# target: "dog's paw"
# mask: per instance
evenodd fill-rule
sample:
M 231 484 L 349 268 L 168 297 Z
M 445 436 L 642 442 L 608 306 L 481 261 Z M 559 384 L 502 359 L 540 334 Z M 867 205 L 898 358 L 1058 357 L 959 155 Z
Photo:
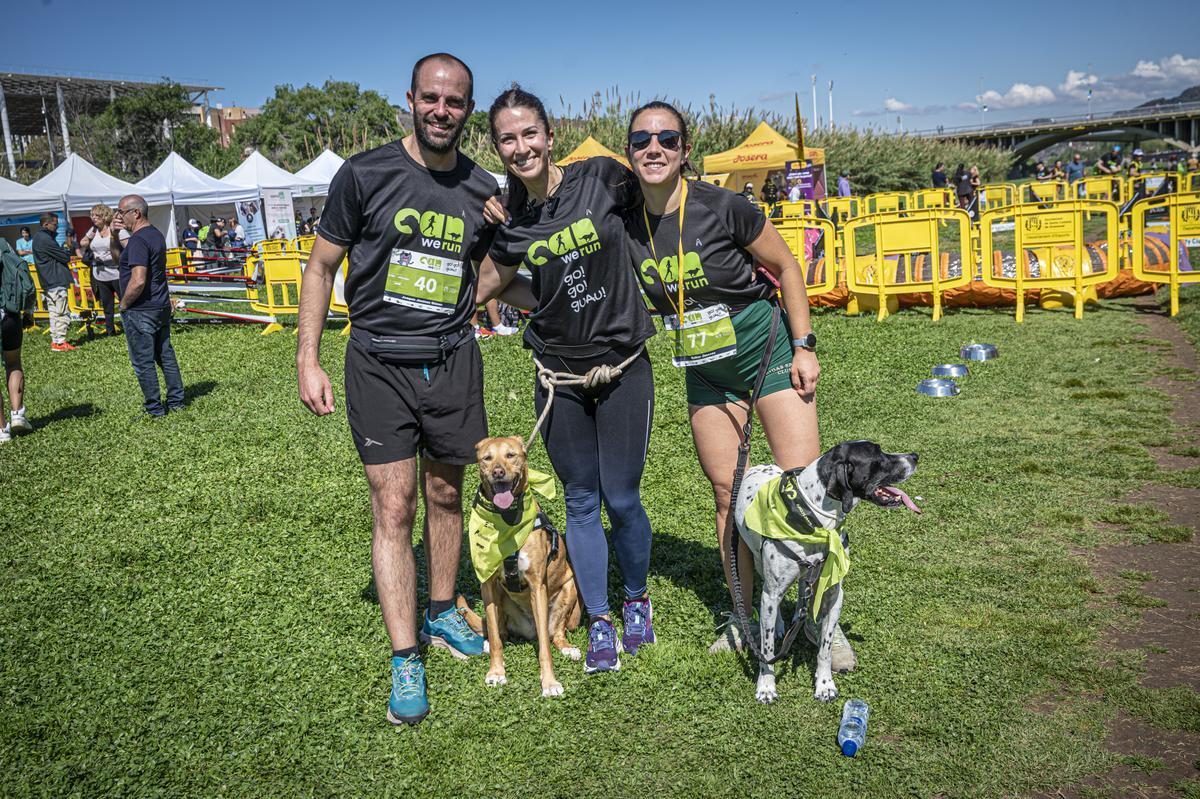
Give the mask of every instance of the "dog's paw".
M 581 658 L 581 652 L 579 648 L 575 647 L 564 647 L 560 649 L 561 654 L 573 661 L 579 661 Z
M 555 681 L 547 684 L 543 683 L 542 695 L 544 698 L 562 696 L 564 692 L 563 686 L 559 682 Z
M 833 680 L 828 678 L 817 679 L 814 698 L 822 702 L 830 702 L 838 696 L 839 692 Z
M 772 704 L 778 697 L 774 677 L 769 675 L 763 675 L 758 678 L 755 697 L 758 701 L 764 704 Z
M 507 679 L 504 672 L 497 672 L 489 671 L 485 678 L 485 684 L 489 686 L 498 686 L 507 684 Z

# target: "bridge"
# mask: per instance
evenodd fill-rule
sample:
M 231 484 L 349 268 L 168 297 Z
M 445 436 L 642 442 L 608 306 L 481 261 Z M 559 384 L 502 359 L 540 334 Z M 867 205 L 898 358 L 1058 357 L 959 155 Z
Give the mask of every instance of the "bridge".
M 1114 112 L 1036 119 L 1014 122 L 1005 122 L 987 126 L 967 126 L 916 131 L 915 135 L 941 140 L 954 140 L 972 144 L 1011 149 L 1019 162 L 1050 146 L 1065 141 L 1109 141 L 1135 143 L 1150 139 L 1164 139 L 1182 149 L 1195 149 L 1200 141 L 1200 102 L 1194 103 L 1161 105 Z

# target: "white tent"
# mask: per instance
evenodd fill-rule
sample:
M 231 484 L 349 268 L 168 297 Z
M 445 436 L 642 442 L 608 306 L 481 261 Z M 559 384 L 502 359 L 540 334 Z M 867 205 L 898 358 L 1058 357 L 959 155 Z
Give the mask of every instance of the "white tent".
M 328 189 L 308 182 L 276 165 L 255 149 L 239 166 L 220 179 L 224 182 L 239 186 L 260 189 L 286 189 L 291 191 L 294 197 L 320 196 L 326 193 Z
M 307 183 L 321 187 L 320 195 L 327 195 L 330 182 L 345 160 L 327 148 L 310 163 L 296 173 L 296 177 Z
M 59 196 L 35 189 L 13 181 L 0 177 L 0 218 L 26 216 L 43 212 L 61 210 L 62 201 Z
M 177 246 L 178 209 L 183 207 L 185 215 L 199 218 L 207 218 L 219 212 L 224 212 L 224 206 L 232 206 L 240 202 L 250 202 L 258 199 L 258 190 L 234 185 L 220 181 L 202 172 L 176 152 L 171 152 L 156 170 L 136 184 L 139 191 L 157 194 L 165 191 L 169 198 L 169 212 L 164 219 L 159 219 L 160 214 L 152 212 L 152 222 L 164 232 L 169 247 Z
M 169 192 L 163 191 L 145 191 L 134 185 L 107 174 L 73 152 L 64 162 L 44 177 L 32 184 L 31 188 L 55 195 L 59 198 L 59 207 L 64 207 L 69 211 L 87 211 L 96 204 L 103 203 L 115 208 L 121 197 L 130 194 L 141 194 L 149 206 L 165 206 L 170 204 Z

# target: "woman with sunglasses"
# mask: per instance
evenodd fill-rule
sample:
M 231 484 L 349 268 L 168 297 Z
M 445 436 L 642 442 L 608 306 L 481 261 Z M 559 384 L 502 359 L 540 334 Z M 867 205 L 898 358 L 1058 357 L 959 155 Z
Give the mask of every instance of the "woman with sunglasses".
M 627 227 L 642 288 L 663 318 L 674 347 L 673 364 L 685 368 L 690 421 L 700 464 L 711 484 L 715 498 L 717 538 L 726 580 L 730 585 L 729 536 L 737 536 L 729 524 L 730 496 L 741 433 L 748 417 L 750 396 L 768 347 L 776 301 L 774 285 L 755 274 L 755 263 L 761 264 L 781 287 L 783 311 L 760 394 L 753 399 L 776 463 L 784 470 L 808 465 L 820 455 L 815 394 L 819 371 L 802 269 L 780 235 L 756 206 L 732 191 L 682 177 L 690 152 L 686 121 L 672 105 L 656 101 L 640 107 L 630 119 L 627 153 L 644 195 L 644 205 L 626 216 Z M 745 607 L 752 607 L 754 568 L 749 550 L 739 536 L 739 575 Z M 732 621 L 711 651 L 743 646 L 741 632 Z M 684 309 L 683 327 L 677 323 L 680 309 Z
M 477 301 L 482 303 L 506 288 L 522 265 L 531 272 L 530 296 L 522 302 L 510 289 L 505 299 L 534 309 L 523 339 L 542 369 L 581 376 L 624 364 L 618 378 L 589 387 L 556 385 L 550 412 L 540 429 L 551 462 L 565 489 L 567 549 L 587 614 L 589 633 L 584 672 L 614 671 L 620 668 L 619 651 L 635 654 L 639 646 L 655 642 L 647 586 L 652 528 L 639 495 L 653 413 L 653 370 L 642 344 L 656 332 L 629 265 L 623 214 L 636 200 L 637 184 L 630 172 L 611 158 L 594 158 L 559 168 L 551 159 L 554 136 L 542 102 L 516 86 L 497 97 L 489 112 L 493 142 L 508 175 L 507 223 L 499 228 L 489 255 L 481 269 Z M 611 523 L 612 543 L 624 583 L 623 626 L 619 643 L 608 609 L 608 543 L 601 520 L 602 501 Z M 551 398 L 549 390 L 535 379 L 535 405 L 539 418 Z

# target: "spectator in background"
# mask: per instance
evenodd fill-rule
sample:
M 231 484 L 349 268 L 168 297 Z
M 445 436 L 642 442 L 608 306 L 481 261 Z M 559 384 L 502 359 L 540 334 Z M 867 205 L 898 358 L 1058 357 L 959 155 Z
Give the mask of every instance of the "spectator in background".
M 1044 161 L 1039 160 L 1035 163 L 1034 170 L 1034 176 L 1036 180 L 1041 181 L 1050 180 L 1051 174 L 1046 167 Z
M 931 175 L 931 183 L 933 188 L 947 188 L 947 176 L 945 172 L 945 166 L 944 162 L 938 162 L 934 168 Z
M 20 356 L 24 327 L 32 324 L 32 315 L 36 300 L 32 278 L 29 273 L 28 264 L 11 249 L 6 240 L 0 238 L 0 349 L 3 358 L 11 416 L 9 423 L 0 426 L 0 443 L 8 442 L 15 435 L 32 432 L 32 427 L 27 420 L 23 397 L 24 387 L 24 375 Z M 4 402 L 0 395 L 0 423 L 4 422 Z
M 184 389 L 181 374 L 170 339 L 171 308 L 166 277 L 166 244 L 164 235 L 148 221 L 148 207 L 144 199 L 137 195 L 126 195 L 119 203 L 113 226 L 117 230 L 127 229 L 130 233 L 119 263 L 121 299 L 120 305 L 131 363 L 144 397 L 144 410 L 153 417 L 163 417 L 169 411 L 182 409 L 184 402 Z M 162 404 L 156 364 L 161 368 L 166 384 L 166 408 Z
M 119 297 L 119 276 L 117 263 L 124 242 L 129 236 L 128 231 L 124 231 L 114 241 L 111 223 L 114 215 L 112 209 L 103 204 L 96 204 L 89 214 L 94 225 L 80 241 L 80 251 L 91 251 L 92 290 L 104 309 L 106 334 L 110 336 L 116 336 L 114 306 Z
M 1139 148 L 1133 150 L 1132 157 L 1130 163 L 1137 166 L 1136 167 L 1139 173 L 1144 170 L 1144 165 L 1143 160 L 1144 152 Z
M 1097 162 L 1096 166 L 1097 170 L 1100 174 L 1113 175 L 1119 175 L 1121 170 L 1121 149 L 1119 145 L 1114 145 L 1111 151 L 1100 158 Z
M 1058 181 L 1066 179 L 1066 172 L 1062 160 L 1056 160 L 1051 171 L 1051 179 Z
M 317 211 L 316 207 L 310 207 L 309 211 L 309 215 L 306 221 L 307 221 L 311 229 L 315 230 L 318 218 Z
M 39 228 L 32 239 L 32 248 L 39 279 L 44 295 L 45 306 L 48 313 L 51 338 L 51 350 L 55 352 L 71 351 L 75 349 L 66 339 L 70 320 L 67 293 L 68 289 L 75 282 L 69 267 L 71 257 L 69 251 L 57 242 L 55 235 L 58 229 L 58 214 L 48 212 L 41 215 Z
M 957 167 L 950 181 L 950 187 L 956 190 L 966 172 L 964 165 L 960 163 Z
M 851 197 L 850 173 L 847 171 L 842 171 L 839 176 L 838 182 L 837 197 Z
M 765 177 L 760 196 L 763 203 L 769 206 L 775 205 L 778 201 L 779 197 L 778 188 L 774 181 L 769 176 Z
M 20 236 L 16 241 L 16 254 L 26 261 L 27 264 L 32 265 L 35 263 L 32 249 L 32 241 L 29 228 L 24 226 L 20 228 Z
M 742 194 L 746 199 L 753 203 L 757 202 L 752 182 L 747 182 L 744 186 Z
M 970 205 L 974 190 L 971 180 L 971 173 L 961 167 L 959 171 L 960 176 L 957 181 L 955 188 L 957 201 L 960 208 L 967 209 Z
M 1073 184 L 1083 178 L 1085 173 L 1086 165 L 1083 161 L 1080 153 L 1076 152 L 1072 155 L 1072 159 L 1067 165 L 1065 171 L 1066 176 L 1069 183 Z
M 1200 171 L 1200 159 L 1195 151 L 1188 158 L 1186 163 L 1187 171 L 1190 172 Z
M 182 234 L 182 244 L 189 254 L 193 254 L 200 247 L 199 224 L 197 220 L 193 218 L 188 220 L 188 223 Z
M 245 249 L 245 245 L 246 235 L 244 226 L 239 222 L 236 216 L 227 220 L 228 236 L 229 240 L 228 243 L 231 248 Z

